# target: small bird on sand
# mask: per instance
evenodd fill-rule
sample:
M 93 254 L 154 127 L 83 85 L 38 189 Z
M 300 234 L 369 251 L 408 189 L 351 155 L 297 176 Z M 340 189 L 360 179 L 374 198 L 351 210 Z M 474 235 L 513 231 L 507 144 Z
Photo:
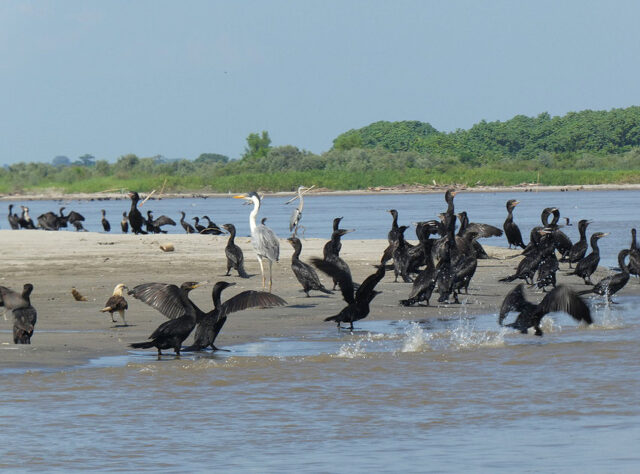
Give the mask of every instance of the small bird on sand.
M 128 304 L 126 300 L 123 295 L 124 291 L 128 289 L 124 284 L 120 283 L 115 287 L 112 295 L 107 301 L 104 308 L 99 311 L 102 312 L 109 312 L 113 323 L 117 322 L 116 321 L 113 315 L 116 311 L 119 313 L 124 325 L 128 327 L 128 325 L 125 319 L 125 312 L 128 308 Z
M 88 301 L 86 297 L 81 294 L 75 287 L 72 287 L 71 292 L 72 295 L 76 301 Z

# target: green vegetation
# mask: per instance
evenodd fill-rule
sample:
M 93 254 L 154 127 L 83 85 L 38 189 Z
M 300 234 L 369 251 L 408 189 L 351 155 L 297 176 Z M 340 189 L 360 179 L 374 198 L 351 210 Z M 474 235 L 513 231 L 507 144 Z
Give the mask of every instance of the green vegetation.
M 421 184 L 511 185 L 525 182 L 552 185 L 614 183 L 640 183 L 640 106 L 608 111 L 585 111 L 554 118 L 545 113 L 535 117 L 517 116 L 505 122 L 480 122 L 468 130 L 459 130 L 449 133 L 440 132 L 427 123 L 415 121 L 393 122 L 376 122 L 360 129 L 347 131 L 336 138 L 332 149 L 322 154 L 315 154 L 290 145 L 273 147 L 268 132 L 249 134 L 243 158 L 236 160 L 214 153 L 204 153 L 195 159 L 167 160 L 161 156 L 141 158 L 131 154 L 121 156 L 114 164 L 86 154 L 73 161 L 63 156 L 56 156 L 51 163 L 19 163 L 0 169 L 0 193 L 56 189 L 65 192 L 96 192 L 119 189 L 135 189 L 143 192 L 162 187 L 168 191 L 226 192 L 250 190 L 291 190 L 303 183 L 334 189 L 361 189 L 369 187 Z

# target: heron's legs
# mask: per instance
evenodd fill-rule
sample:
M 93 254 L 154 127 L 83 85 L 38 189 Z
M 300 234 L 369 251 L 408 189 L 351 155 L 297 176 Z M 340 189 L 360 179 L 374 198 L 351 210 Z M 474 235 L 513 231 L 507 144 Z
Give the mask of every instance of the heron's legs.
M 258 259 L 260 267 L 262 278 L 262 288 L 265 289 L 266 284 L 265 275 L 262 258 L 261 256 L 258 256 Z
M 271 292 L 272 288 L 272 262 L 269 258 L 268 260 L 269 264 L 269 290 L 267 291 Z

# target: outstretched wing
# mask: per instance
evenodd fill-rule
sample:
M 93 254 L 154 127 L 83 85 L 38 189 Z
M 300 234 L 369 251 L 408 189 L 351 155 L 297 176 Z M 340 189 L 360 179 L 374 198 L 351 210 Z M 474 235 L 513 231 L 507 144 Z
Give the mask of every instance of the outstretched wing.
M 367 277 L 359 287 L 354 298 L 358 299 L 364 295 L 370 294 L 385 275 L 385 265 L 377 265 L 377 271 Z
M 556 311 L 566 312 L 578 321 L 585 321 L 588 325 L 593 322 L 589 308 L 582 298 L 575 292 L 563 285 L 560 285 L 547 294 L 539 305 L 544 315 L 545 314 Z
M 180 288 L 173 284 L 157 283 L 147 283 L 136 286 L 127 293 L 152 307 L 170 319 L 174 319 L 186 314 L 193 314 L 194 310 L 193 306 L 183 301 Z
M 311 261 L 314 266 L 337 281 L 340 287 L 343 298 L 348 304 L 355 302 L 354 291 L 354 286 L 351 275 L 333 263 L 316 257 L 312 257 Z
M 9 288 L 0 285 L 0 306 L 5 306 L 7 310 L 9 310 L 28 307 L 29 305 L 25 299 L 23 298 L 21 294 L 14 291 Z
M 503 230 L 496 227 L 488 224 L 478 223 L 469 223 L 465 230 L 465 234 L 468 232 L 476 232 L 479 238 L 495 237 L 502 236 Z
M 220 310 L 219 318 L 223 317 L 230 313 L 253 307 L 263 307 L 284 306 L 288 303 L 279 296 L 266 292 L 249 290 L 240 293 L 230 298 L 221 305 Z
M 524 295 L 524 285 L 521 283 L 514 288 L 508 293 L 504 299 L 500 309 L 499 317 L 498 321 L 499 325 L 503 325 L 503 322 L 509 312 L 514 311 L 522 311 L 523 308 L 527 301 Z
M 160 217 L 154 220 L 153 224 L 158 227 L 160 227 L 166 225 L 170 225 L 174 226 L 176 225 L 175 221 L 167 216 L 163 215 L 160 216 Z

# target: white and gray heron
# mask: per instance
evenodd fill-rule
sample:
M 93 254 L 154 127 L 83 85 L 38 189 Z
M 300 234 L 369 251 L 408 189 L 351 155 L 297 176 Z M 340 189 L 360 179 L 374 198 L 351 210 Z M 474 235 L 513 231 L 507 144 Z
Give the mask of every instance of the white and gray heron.
M 310 187 L 299 186 L 297 193 L 298 194 L 284 204 L 289 204 L 299 198 L 299 204 L 297 208 L 293 210 L 290 220 L 290 225 L 289 230 L 293 233 L 294 237 L 297 233 L 298 226 L 302 217 L 302 212 L 304 204 L 303 199 L 303 195 L 315 187 L 315 184 Z
M 269 292 L 271 292 L 272 284 L 272 263 L 279 260 L 279 240 L 274 231 L 262 223 L 259 225 L 256 224 L 256 218 L 260 208 L 261 200 L 256 192 L 249 192 L 251 193 L 234 196 L 237 199 L 243 199 L 254 204 L 254 208 L 250 214 L 249 219 L 252 243 L 259 262 L 262 276 L 263 288 L 266 288 L 266 281 L 264 265 L 265 259 L 268 263 L 269 271 Z

